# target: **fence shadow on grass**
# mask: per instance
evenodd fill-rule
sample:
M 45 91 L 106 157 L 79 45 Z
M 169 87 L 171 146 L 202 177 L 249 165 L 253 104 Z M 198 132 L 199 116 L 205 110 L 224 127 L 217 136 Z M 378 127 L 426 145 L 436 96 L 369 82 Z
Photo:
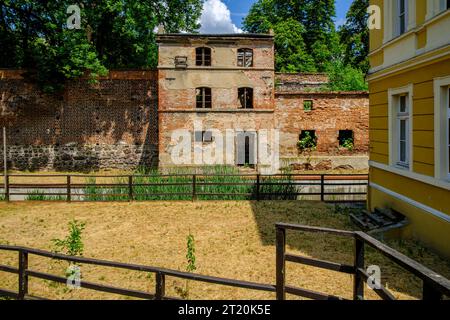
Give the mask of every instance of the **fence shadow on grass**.
M 275 230 L 273 226 L 278 222 L 352 231 L 359 231 L 357 227 L 351 223 L 348 214 L 345 210 L 335 210 L 335 205 L 318 202 L 312 202 L 298 201 L 252 201 L 251 206 L 262 244 L 266 246 L 275 246 Z M 288 232 L 286 240 L 287 251 L 316 259 L 352 265 L 354 257 L 354 244 L 353 239 L 320 233 Z M 422 281 L 395 264 L 378 252 L 366 245 L 365 260 L 365 269 L 370 265 L 376 265 L 380 267 L 382 284 L 397 292 L 407 294 L 418 299 L 422 299 Z M 389 239 L 384 242 L 391 247 L 446 277 L 450 277 L 450 262 L 424 248 L 420 243 L 410 240 L 401 240 Z M 352 290 L 351 284 L 348 291 Z

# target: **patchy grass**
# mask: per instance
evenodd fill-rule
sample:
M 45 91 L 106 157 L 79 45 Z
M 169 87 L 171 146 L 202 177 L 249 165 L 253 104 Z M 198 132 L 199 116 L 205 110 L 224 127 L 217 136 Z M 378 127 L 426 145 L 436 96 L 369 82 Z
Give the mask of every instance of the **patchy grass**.
M 275 283 L 275 237 L 274 222 L 286 222 L 350 230 L 354 229 L 347 216 L 337 212 L 330 205 L 292 201 L 265 201 L 257 203 L 248 201 L 162 202 L 144 203 L 50 203 L 44 202 L 0 203 L 0 242 L 49 250 L 53 249 L 51 239 L 66 237 L 67 223 L 74 219 L 87 223 L 83 234 L 84 256 L 110 260 L 184 270 L 186 265 L 186 238 L 190 233 L 195 237 L 196 273 L 264 283 Z M 353 244 L 350 239 L 306 233 L 288 233 L 287 247 L 290 252 L 320 259 L 352 264 L 353 259 Z M 287 263 L 287 283 L 293 285 L 348 298 L 352 298 L 352 276 L 310 267 Z M 83 265 L 81 269 L 83 280 L 154 292 L 155 280 L 154 274 Z M 382 281 L 398 298 L 413 299 L 421 297 L 421 281 L 388 262 L 385 258 L 367 249 L 366 264 L 376 264 L 381 267 Z M 189 285 L 189 299 L 273 299 L 275 294 L 243 289 L 239 289 L 191 281 Z M 84 289 L 68 291 L 67 286 L 30 278 L 30 294 L 59 299 L 116 299 L 124 297 Z M 450 263 L 412 241 L 393 241 L 388 244 L 445 276 L 450 278 Z M 68 263 L 30 256 L 30 269 L 63 275 Z M 0 287 L 15 290 L 17 286 L 17 275 L 0 273 Z M 177 296 L 176 287 L 184 287 L 184 280 L 167 277 L 167 295 Z M 0 263 L 17 266 L 17 253 L 0 252 Z M 368 288 L 365 296 L 376 300 L 376 295 Z

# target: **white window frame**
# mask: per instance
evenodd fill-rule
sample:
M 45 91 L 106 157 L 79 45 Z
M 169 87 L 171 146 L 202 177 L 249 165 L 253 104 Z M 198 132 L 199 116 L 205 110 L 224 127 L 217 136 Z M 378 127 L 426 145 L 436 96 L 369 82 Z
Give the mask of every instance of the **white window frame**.
M 398 146 L 397 155 L 397 165 L 407 168 L 409 168 L 410 161 L 409 156 L 409 135 L 410 119 L 408 95 L 403 95 L 396 96 L 397 101 L 396 109 L 397 107 L 396 115 L 397 121 L 396 119 L 397 130 L 398 128 L 397 137 Z M 400 107 L 402 99 L 404 96 L 405 102 L 405 109 L 403 112 Z M 406 143 L 405 144 L 405 149 L 404 160 L 402 160 L 402 142 Z M 405 130 L 404 134 L 405 136 L 403 141 L 402 139 L 402 122 L 404 121 Z
M 435 140 L 435 178 L 443 181 L 450 182 L 449 157 L 450 157 L 449 150 L 450 141 L 449 136 L 450 127 L 449 123 L 450 115 L 450 110 L 449 105 L 450 101 L 450 76 L 434 79 L 434 124 L 435 130 L 434 134 Z
M 399 21 L 399 10 L 400 4 L 399 0 L 391 0 L 387 1 L 384 1 L 384 34 L 383 43 L 386 43 L 409 32 L 416 27 L 416 0 L 405 0 L 405 32 L 402 34 L 400 34 Z
M 397 0 L 396 22 L 396 33 L 397 35 L 401 35 L 407 32 L 408 28 L 408 0 Z M 403 1 L 404 3 L 404 11 L 402 17 L 401 14 L 401 10 L 400 12 L 401 7 L 400 5 Z M 400 26 L 401 26 L 402 18 L 404 21 L 404 29 L 402 33 Z
M 388 130 L 389 140 L 389 162 L 390 166 L 409 171 L 413 171 L 413 94 L 413 85 L 412 84 L 399 88 L 389 89 L 388 93 L 389 97 L 388 107 L 389 119 L 388 118 L 389 126 Z M 400 120 L 407 120 L 406 131 L 406 158 L 404 162 L 400 161 Z M 406 112 L 400 112 L 400 96 L 406 96 Z
M 447 9 L 447 0 L 426 0 L 427 2 L 427 9 L 426 20 L 432 19 L 434 17 L 442 12 L 446 11 Z

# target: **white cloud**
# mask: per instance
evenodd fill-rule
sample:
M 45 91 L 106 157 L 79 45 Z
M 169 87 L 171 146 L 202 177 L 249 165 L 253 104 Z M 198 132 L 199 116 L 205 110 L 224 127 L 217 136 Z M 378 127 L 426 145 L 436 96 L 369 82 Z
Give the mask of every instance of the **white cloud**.
M 207 0 L 204 4 L 202 14 L 200 20 L 201 26 L 200 33 L 241 33 L 242 31 L 232 22 L 231 17 L 230 11 L 226 5 L 222 1 L 218 0 Z

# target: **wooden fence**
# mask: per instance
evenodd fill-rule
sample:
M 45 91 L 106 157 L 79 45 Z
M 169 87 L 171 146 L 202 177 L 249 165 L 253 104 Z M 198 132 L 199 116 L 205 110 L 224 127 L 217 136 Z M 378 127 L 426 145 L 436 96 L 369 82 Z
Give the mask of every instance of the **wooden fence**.
M 342 298 L 326 294 L 286 285 L 286 262 L 296 263 L 353 275 L 353 300 L 364 300 L 364 285 L 370 276 L 365 269 L 364 254 L 365 245 L 372 247 L 393 262 L 400 266 L 411 274 L 422 280 L 423 284 L 422 300 L 440 300 L 445 296 L 450 297 L 450 281 L 440 275 L 384 244 L 374 238 L 363 232 L 357 231 L 347 231 L 290 224 L 280 223 L 276 223 L 276 295 L 278 300 L 285 300 L 287 293 L 317 300 L 342 300 Z M 321 233 L 337 236 L 353 238 L 355 243 L 354 250 L 354 263 L 351 265 L 315 259 L 286 253 L 286 230 L 314 233 Z M 373 289 L 378 296 L 384 300 L 397 300 L 384 286 L 380 285 Z
M 353 300 L 364 300 L 364 283 L 369 277 L 364 268 L 364 248 L 365 244 L 374 248 L 392 261 L 423 281 L 423 300 L 440 300 L 445 296 L 450 297 L 450 281 L 423 266 L 362 232 L 346 231 L 289 224 L 279 223 L 276 226 L 276 284 L 272 285 L 196 274 L 161 268 L 80 257 L 74 257 L 36 249 L 6 245 L 0 245 L 0 251 L 10 251 L 18 253 L 18 268 L 0 264 L 0 272 L 6 272 L 18 275 L 18 290 L 14 291 L 0 288 L 0 296 L 16 299 L 43 299 L 45 298 L 29 294 L 28 285 L 30 277 L 61 283 L 67 283 L 67 278 L 29 269 L 28 263 L 29 256 L 33 255 L 72 262 L 151 273 L 156 274 L 156 281 L 155 288 L 153 293 L 128 289 L 84 281 L 80 281 L 80 287 L 97 291 L 144 299 L 167 300 L 180 299 L 175 297 L 170 297 L 165 294 L 166 285 L 165 280 L 167 276 L 201 282 L 275 293 L 278 300 L 286 300 L 286 293 L 314 300 L 343 300 L 342 298 L 286 285 L 285 280 L 286 269 L 285 265 L 287 261 L 345 273 L 352 274 L 354 279 L 353 292 Z M 353 238 L 355 240 L 354 265 L 348 265 L 287 254 L 285 248 L 287 230 L 322 233 Z M 383 300 L 395 300 L 394 296 L 385 288 L 373 289 Z
M 15 196 L 25 198 L 31 193 L 35 196 L 58 197 L 68 202 L 77 201 L 89 201 L 93 198 L 97 201 L 135 201 L 141 198 L 178 196 L 193 200 L 214 198 L 218 200 L 222 197 L 238 197 L 251 200 L 276 200 L 285 199 L 289 200 L 314 196 L 321 201 L 344 202 L 365 201 L 367 193 L 368 175 L 364 174 L 279 174 L 275 175 L 245 174 L 210 175 L 198 174 L 142 175 L 117 175 L 111 176 L 89 175 L 44 175 L 11 174 L 6 176 L 3 191 L 0 195 L 7 201 L 13 201 Z M 90 197 L 83 191 L 93 187 L 103 190 L 111 190 L 116 192 L 100 194 L 94 197 Z M 146 193 L 146 188 L 179 187 L 181 191 L 166 190 Z M 89 179 L 99 180 L 116 179 L 111 182 L 89 183 Z M 244 192 L 229 192 L 226 188 L 243 189 Z M 39 183 L 33 182 L 25 182 L 26 179 L 39 180 Z M 57 183 L 47 181 L 56 179 L 62 180 Z M 338 190 L 345 189 L 358 188 L 360 190 Z M 13 178 L 22 182 L 12 182 Z M 137 189 L 145 191 L 137 194 Z M 86 181 L 79 182 L 80 178 Z M 78 182 L 74 182 L 75 178 Z

